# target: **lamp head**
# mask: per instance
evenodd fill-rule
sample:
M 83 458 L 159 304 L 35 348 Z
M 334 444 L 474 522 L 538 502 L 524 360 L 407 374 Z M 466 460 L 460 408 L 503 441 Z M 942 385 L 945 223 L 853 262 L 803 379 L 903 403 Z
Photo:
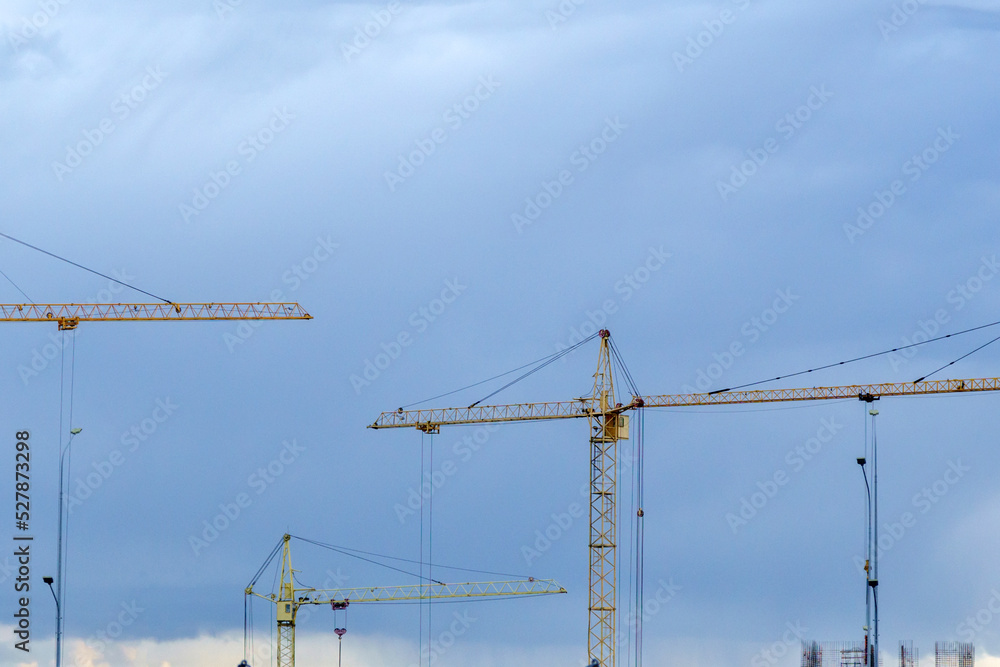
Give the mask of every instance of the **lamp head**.
M 73 428 L 75 429 L 71 429 L 70 434 L 73 435 L 79 434 L 82 430 L 82 428 Z
M 857 459 L 857 463 L 863 467 L 866 463 L 866 458 L 864 457 L 858 457 Z
M 54 581 L 53 577 L 49 576 L 44 576 L 43 578 L 43 582 L 48 585 L 52 585 Z

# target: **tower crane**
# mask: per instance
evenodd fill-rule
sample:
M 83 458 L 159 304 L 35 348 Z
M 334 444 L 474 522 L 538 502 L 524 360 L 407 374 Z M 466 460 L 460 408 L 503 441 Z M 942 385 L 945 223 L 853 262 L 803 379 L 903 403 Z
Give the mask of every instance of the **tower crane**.
M 568 401 L 472 406 L 461 408 L 384 411 L 369 428 L 378 429 L 411 427 L 430 434 L 438 433 L 442 426 L 466 424 L 524 422 L 563 419 L 587 419 L 590 423 L 591 478 L 590 491 L 590 571 L 588 655 L 599 667 L 617 667 L 615 652 L 617 609 L 615 572 L 617 560 L 617 441 L 629 439 L 629 412 L 641 409 L 838 399 L 876 400 L 880 397 L 994 391 L 1000 390 L 1000 378 L 944 380 L 787 389 L 768 389 L 687 394 L 634 396 L 625 404 L 617 402 L 611 370 L 610 331 L 601 330 L 598 363 L 592 395 Z M 642 521 L 643 511 L 639 507 L 638 520 Z
M 313 318 L 297 303 L 177 303 L 166 301 L 160 303 L 103 304 L 0 304 L 0 322 L 56 322 L 60 331 L 74 331 L 82 321 L 190 321 L 213 320 L 307 320 Z M 57 604 L 56 635 L 56 664 L 61 666 L 61 651 L 64 617 L 62 605 L 65 570 L 63 564 L 62 537 L 64 533 L 63 518 L 63 481 L 60 466 L 59 513 L 59 552 L 57 558 L 58 579 L 55 595 Z M 72 391 L 69 402 L 72 407 Z
M 297 303 L 180 303 L 167 302 L 154 304 L 0 304 L 0 321 L 13 322 L 57 322 L 59 330 L 74 330 L 82 321 L 188 321 L 211 320 L 286 320 L 290 319 L 307 320 L 313 318 Z
M 344 609 L 350 604 L 364 604 L 382 602 L 400 602 L 439 599 L 493 599 L 501 597 L 563 594 L 567 591 L 553 580 L 537 579 L 453 584 L 429 583 L 397 586 L 326 589 L 296 588 L 291 562 L 290 535 L 283 535 L 281 576 L 278 593 L 262 594 L 253 590 L 253 583 L 245 589 L 246 596 L 255 596 L 276 604 L 277 636 L 277 667 L 295 667 L 295 629 L 298 610 L 303 605 L 330 605 L 334 609 Z

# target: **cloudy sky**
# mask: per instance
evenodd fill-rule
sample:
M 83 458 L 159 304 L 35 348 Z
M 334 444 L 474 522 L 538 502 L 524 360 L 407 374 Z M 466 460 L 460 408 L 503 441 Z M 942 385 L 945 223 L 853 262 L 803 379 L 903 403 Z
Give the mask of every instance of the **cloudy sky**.
M 244 589 L 283 533 L 417 561 L 432 547 L 433 561 L 478 570 L 558 579 L 570 592 L 562 597 L 434 608 L 430 627 L 417 606 L 351 609 L 343 652 L 353 666 L 417 665 L 420 646 L 447 633 L 457 614 L 475 618 L 435 665 L 581 664 L 586 652 L 587 528 L 582 518 L 561 527 L 588 479 L 587 426 L 581 422 L 451 428 L 423 443 L 418 432 L 366 430 L 379 413 L 449 392 L 553 354 L 599 326 L 609 327 L 642 394 L 719 389 L 846 359 L 997 321 L 998 102 L 1000 10 L 988 0 L 809 3 L 769 0 L 613 3 L 588 1 L 338 3 L 189 0 L 161 3 L 9 0 L 0 7 L 1 231 L 174 302 L 298 301 L 315 317 L 310 322 L 84 323 L 74 340 L 46 324 L 5 324 L 0 372 L 6 497 L 11 504 L 15 432 L 29 429 L 32 443 L 32 651 L 21 653 L 7 628 L 16 606 L 11 555 L 2 558 L 2 665 L 53 665 L 53 603 L 39 578 L 54 571 L 58 444 L 74 426 L 66 613 L 68 660 L 85 667 L 235 665 L 243 656 Z M 861 640 L 864 620 L 864 483 L 854 459 L 865 453 L 867 405 L 850 402 L 648 412 L 645 422 L 646 599 L 666 598 L 645 621 L 647 664 L 792 666 L 799 640 Z M 880 563 L 882 635 L 888 661 L 903 638 L 931 657 L 935 640 L 975 641 L 983 665 L 1000 652 L 1000 610 L 998 452 L 990 420 L 996 396 L 883 399 L 878 406 L 881 520 L 889 537 Z M 0 303 L 147 302 L 152 298 L 4 239 L 0 245 Z M 997 336 L 989 329 L 790 381 L 791 386 L 916 380 Z M 571 399 L 590 389 L 598 345 L 595 340 L 489 402 Z M 310 585 L 388 585 L 415 579 L 297 541 L 295 566 Z M 300 624 L 299 664 L 328 664 L 336 646 L 332 613 L 319 608 Z M 433 494 L 433 529 L 405 510 L 425 471 L 440 471 L 451 470 Z M 998 349 L 988 347 L 933 377 L 988 377 L 1000 374 Z M 257 665 L 266 665 L 270 618 L 263 602 L 255 608 Z M 500 386 L 496 382 L 421 405 L 467 405 Z M 731 519 L 765 487 L 774 491 L 744 524 Z M 72 418 L 59 396 L 74 352 Z M 243 497 L 238 518 L 217 520 Z

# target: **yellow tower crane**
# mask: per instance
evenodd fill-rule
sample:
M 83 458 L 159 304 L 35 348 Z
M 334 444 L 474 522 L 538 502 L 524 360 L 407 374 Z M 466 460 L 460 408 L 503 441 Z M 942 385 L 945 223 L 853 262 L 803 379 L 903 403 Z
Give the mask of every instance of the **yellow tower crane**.
M 507 581 L 451 584 L 433 583 L 383 587 L 342 588 L 334 589 L 296 588 L 291 564 L 290 535 L 286 533 L 283 537 L 281 576 L 278 593 L 262 594 L 253 590 L 253 585 L 247 587 L 244 592 L 248 596 L 255 596 L 276 604 L 277 636 L 277 667 L 295 667 L 295 627 L 298 610 L 303 605 L 330 605 L 335 609 L 344 609 L 349 604 L 362 604 L 382 602 L 400 602 L 439 599 L 492 599 L 501 597 L 563 594 L 567 591 L 553 580 L 534 579 Z
M 17 322 L 57 322 L 59 330 L 74 330 L 82 321 L 190 321 L 213 320 L 307 320 L 313 318 L 297 303 L 167 303 L 155 304 L 0 304 L 0 321 Z
M 426 433 L 438 433 L 441 426 L 486 423 L 502 423 L 582 418 L 590 421 L 591 480 L 590 499 L 590 571 L 588 657 L 601 667 L 617 667 L 615 652 L 617 610 L 615 569 L 617 556 L 616 512 L 617 500 L 617 441 L 629 439 L 629 411 L 640 409 L 853 398 L 868 401 L 890 396 L 1000 391 L 1000 378 L 990 378 L 766 390 L 722 391 L 716 393 L 634 396 L 626 404 L 616 401 L 611 368 L 610 332 L 602 329 L 598 363 L 592 395 L 569 401 L 480 406 L 457 408 L 383 412 L 370 427 L 374 429 L 414 427 Z

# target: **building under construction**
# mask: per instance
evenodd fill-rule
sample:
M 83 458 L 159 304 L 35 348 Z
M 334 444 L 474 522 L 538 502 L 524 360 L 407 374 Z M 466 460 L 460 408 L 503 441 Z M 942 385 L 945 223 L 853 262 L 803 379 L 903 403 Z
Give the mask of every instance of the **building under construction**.
M 865 647 L 864 642 L 804 642 L 802 646 L 802 654 L 801 667 L 865 667 Z
M 974 658 L 975 652 L 973 643 L 951 642 L 935 642 L 935 667 L 974 667 Z
M 867 667 L 864 642 L 802 642 L 802 652 L 801 667 Z M 975 661 L 974 643 L 944 642 L 935 642 L 935 667 L 974 667 Z M 913 647 L 913 641 L 900 641 L 897 654 L 899 667 L 919 667 L 919 651 Z M 879 662 L 881 667 L 883 661 L 880 656 Z

